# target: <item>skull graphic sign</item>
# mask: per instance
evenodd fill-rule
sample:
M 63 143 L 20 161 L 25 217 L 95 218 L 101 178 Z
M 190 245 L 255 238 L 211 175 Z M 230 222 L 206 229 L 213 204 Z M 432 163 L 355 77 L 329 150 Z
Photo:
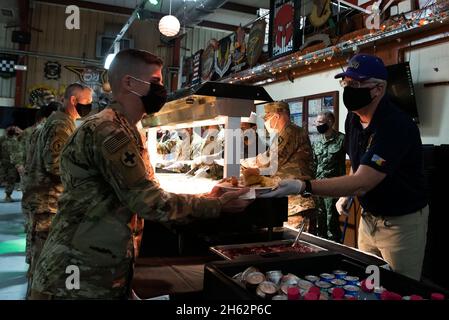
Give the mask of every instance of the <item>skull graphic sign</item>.
M 270 41 L 269 45 L 271 58 L 273 58 L 293 52 L 299 48 L 301 39 L 299 25 L 300 27 L 300 0 L 271 0 L 270 19 Z

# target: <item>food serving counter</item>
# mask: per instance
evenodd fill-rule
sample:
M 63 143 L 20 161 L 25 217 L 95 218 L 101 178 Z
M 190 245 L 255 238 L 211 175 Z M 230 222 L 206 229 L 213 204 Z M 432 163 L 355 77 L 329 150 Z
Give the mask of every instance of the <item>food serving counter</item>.
M 285 273 L 296 273 L 299 278 L 307 273 L 316 275 L 339 268 L 345 269 L 360 277 L 364 276 L 364 268 L 368 265 L 382 266 L 386 264 L 383 260 L 355 249 L 304 233 L 300 236 L 300 245 L 292 250 L 291 244 L 298 234 L 297 230 L 282 226 L 287 220 L 287 198 L 262 199 L 258 198 L 241 214 L 225 214 L 217 219 L 182 222 L 160 223 L 146 221 L 140 253 L 134 276 L 134 289 L 139 296 L 147 298 L 169 293 L 173 298 L 192 299 L 219 299 L 234 298 L 249 299 L 260 298 L 254 291 L 250 292 L 233 278 L 237 274 L 252 266 L 263 272 L 276 270 Z M 149 129 L 149 147 L 151 159 L 155 159 L 156 131 L 161 128 L 171 129 L 192 127 L 219 123 L 224 125 L 226 129 L 239 129 L 241 117 L 248 117 L 250 112 L 255 110 L 256 99 L 265 102 L 272 100 L 263 88 L 209 82 L 203 85 L 197 90 L 166 104 L 158 114 L 151 115 L 142 121 L 144 127 Z M 191 177 L 185 174 L 157 173 L 157 177 L 164 189 L 171 192 L 196 194 L 210 191 L 217 182 L 211 179 Z M 240 176 L 240 159 L 237 150 L 236 136 L 232 134 L 224 134 L 224 177 Z M 403 288 L 404 294 L 419 294 L 428 295 L 431 289 L 422 287 L 417 283 L 381 268 L 381 276 L 388 280 L 384 283 L 394 290 Z

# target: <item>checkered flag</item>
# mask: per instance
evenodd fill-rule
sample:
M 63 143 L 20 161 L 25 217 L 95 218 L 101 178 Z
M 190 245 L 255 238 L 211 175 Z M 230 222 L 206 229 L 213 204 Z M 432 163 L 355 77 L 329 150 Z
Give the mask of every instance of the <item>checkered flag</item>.
M 0 77 L 5 78 L 10 78 L 15 76 L 16 72 L 15 68 L 14 68 L 17 62 L 17 56 L 11 55 L 6 55 L 2 54 L 1 56 L 0 54 Z

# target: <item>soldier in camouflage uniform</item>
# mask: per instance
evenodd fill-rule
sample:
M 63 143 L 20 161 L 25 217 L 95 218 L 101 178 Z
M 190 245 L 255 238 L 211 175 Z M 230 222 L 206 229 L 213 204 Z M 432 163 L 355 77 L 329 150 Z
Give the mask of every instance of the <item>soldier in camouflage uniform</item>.
M 176 140 L 176 143 L 169 152 L 174 154 L 174 159 L 170 161 L 167 161 L 163 164 L 164 168 L 171 171 L 185 173 L 191 170 L 192 160 L 200 156 L 201 154 L 201 148 L 203 144 L 203 140 L 200 136 L 193 132 L 193 128 L 186 128 L 179 131 L 178 132 L 179 135 Z
M 318 132 L 321 133 L 320 138 L 314 143 L 313 148 L 314 157 L 316 168 L 316 179 L 324 179 L 346 175 L 345 157 L 344 134 L 333 129 L 335 122 L 335 116 L 330 112 L 326 112 L 318 115 L 316 122 Z M 319 236 L 339 242 L 341 241 L 341 230 L 339 224 L 339 215 L 335 206 L 338 199 L 327 197 L 318 197 L 318 211 L 317 228 Z
M 47 105 L 41 106 L 36 116 L 36 124 L 32 126 L 33 130 L 26 139 L 23 147 L 25 156 L 23 161 L 24 165 L 23 172 L 22 188 L 23 192 L 22 201 L 22 211 L 25 217 L 26 247 L 25 254 L 26 252 L 26 261 L 30 266 L 27 274 L 28 282 L 27 293 L 26 295 L 28 298 L 31 287 L 31 245 L 34 232 L 33 225 L 31 218 L 31 210 L 34 204 L 29 202 L 32 198 L 31 194 L 33 193 L 33 184 L 31 180 L 33 167 L 33 158 L 35 155 L 38 136 L 40 131 L 43 127 L 47 118 L 55 111 L 63 107 L 61 103 L 52 101 Z
M 65 92 L 63 107 L 50 115 L 40 130 L 36 139 L 35 151 L 29 160 L 29 167 L 26 171 L 26 187 L 24 191 L 23 202 L 22 204 L 25 212 L 29 214 L 31 226 L 31 243 L 30 247 L 31 263 L 29 273 L 30 281 L 32 279 L 40 253 L 47 238 L 52 220 L 57 211 L 59 198 L 63 190 L 63 186 L 61 180 L 61 174 L 59 162 L 62 149 L 65 144 L 75 129 L 75 121 L 79 116 L 78 110 L 80 105 L 84 106 L 92 102 L 92 90 L 79 84 L 73 84 L 68 86 Z
M 61 168 L 64 191 L 60 199 L 58 213 L 53 221 L 51 232 L 40 257 L 33 281 L 31 298 L 39 299 L 124 299 L 129 297 L 135 254 L 132 223 L 136 216 L 156 221 L 167 221 L 176 219 L 207 218 L 217 217 L 222 209 L 241 212 L 249 203 L 236 198 L 248 190 L 222 194 L 216 187 L 210 195 L 195 196 L 171 194 L 162 190 L 154 176 L 149 160 L 146 146 L 135 125 L 143 115 L 159 111 L 165 100 L 166 94 L 161 82 L 162 61 L 148 52 L 130 49 L 119 51 L 109 70 L 109 79 L 117 103 L 95 115 L 90 117 L 77 129 L 64 148 L 61 158 Z M 66 287 L 66 269 L 70 266 L 79 269 L 79 287 L 71 290 Z
M 36 113 L 35 124 L 27 128 L 19 135 L 18 140 L 20 143 L 11 155 L 11 160 L 16 168 L 20 175 L 22 190 L 23 188 L 23 177 L 27 151 L 27 146 L 30 139 L 31 134 L 35 131 L 36 126 L 46 117 L 41 114 L 47 112 L 43 110 L 48 107 L 55 99 L 54 95 L 48 90 L 44 91 L 42 96 L 38 98 L 33 108 L 40 108 Z
M 271 157 L 268 152 L 257 156 L 257 167 L 261 168 L 261 174 L 266 175 L 267 173 L 279 180 L 284 179 L 309 179 L 314 178 L 313 165 L 313 154 L 309 137 L 306 131 L 292 123 L 290 119 L 290 114 L 289 105 L 284 102 L 273 102 L 265 105 L 265 125 L 268 131 L 272 135 L 277 134 L 277 146 L 272 144 L 270 148 Z M 315 213 L 315 203 L 313 198 L 305 198 L 298 195 L 288 197 L 289 217 L 288 224 L 296 228 L 302 222 L 304 217 L 312 217 Z M 269 169 L 262 169 L 269 167 L 278 169 L 275 173 L 269 173 Z M 268 164 L 266 159 L 271 159 Z
M 17 138 L 19 131 L 17 127 L 10 127 L 6 129 L 6 135 L 0 137 L 0 178 L 5 184 L 5 202 L 12 202 L 13 200 L 11 197 L 16 181 L 18 178 L 18 173 L 14 165 L 11 161 L 11 156 L 15 150 L 19 147 L 19 143 Z
M 157 145 L 157 152 L 165 158 L 169 157 L 168 156 L 173 154 L 175 146 L 179 143 L 180 139 L 177 132 L 175 131 L 169 132 L 171 131 L 166 131 L 163 135 Z M 169 160 L 171 159 L 166 159 Z
M 223 178 L 223 166 L 215 162 L 215 160 L 219 160 L 223 158 L 224 146 L 224 129 L 217 125 L 212 125 L 204 128 L 203 137 L 201 143 L 198 147 L 199 155 L 193 158 L 192 164 L 191 168 L 195 170 L 195 176 L 199 176 L 198 175 L 216 180 Z M 200 175 L 199 172 L 203 172 Z

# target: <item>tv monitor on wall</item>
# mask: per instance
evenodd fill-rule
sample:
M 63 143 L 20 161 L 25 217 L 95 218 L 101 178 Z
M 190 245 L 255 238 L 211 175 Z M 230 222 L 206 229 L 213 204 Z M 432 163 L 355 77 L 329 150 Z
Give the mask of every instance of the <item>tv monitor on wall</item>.
M 411 116 L 416 123 L 419 123 L 419 117 L 416 102 L 415 92 L 411 72 L 409 62 L 405 62 L 407 63 L 403 63 L 392 65 L 387 67 L 388 73 L 388 81 L 387 92 L 392 102 L 398 107 L 405 112 Z

